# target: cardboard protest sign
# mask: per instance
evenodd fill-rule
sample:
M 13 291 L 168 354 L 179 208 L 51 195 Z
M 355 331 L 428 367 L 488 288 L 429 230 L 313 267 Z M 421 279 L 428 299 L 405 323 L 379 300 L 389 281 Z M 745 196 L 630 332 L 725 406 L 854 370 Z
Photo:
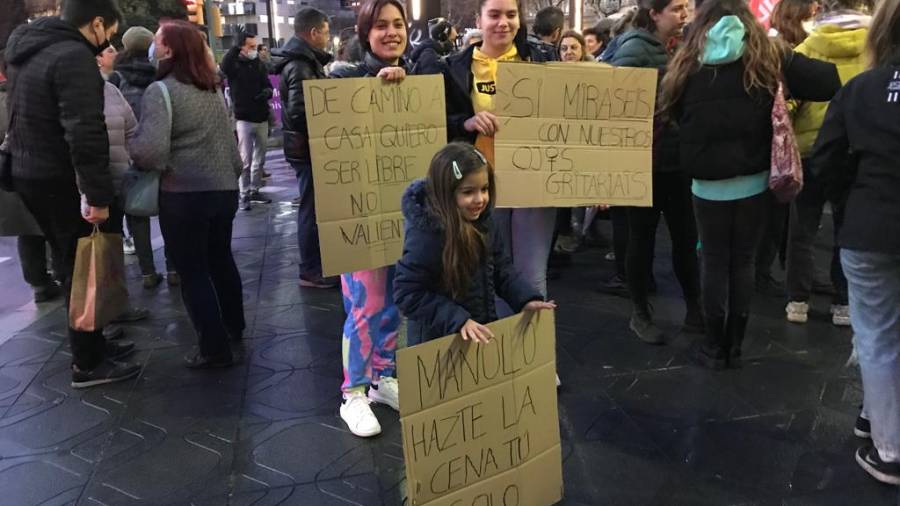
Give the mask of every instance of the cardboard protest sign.
M 530 315 L 524 313 L 489 324 L 495 336 L 491 343 L 482 345 L 463 340 L 456 334 L 397 351 L 402 432 L 409 504 L 417 506 L 465 506 L 487 504 L 515 506 L 546 506 L 562 499 L 561 453 L 555 377 L 555 329 L 553 312 L 542 311 Z
M 652 206 L 652 152 L 657 73 L 656 69 L 618 68 L 592 64 L 536 64 L 501 62 L 498 69 L 495 113 L 499 116 L 500 128 L 494 139 L 494 155 L 497 184 L 497 201 L 499 207 L 571 207 L 601 204 L 637 206 Z
M 390 265 L 401 257 L 403 242 L 402 195 L 411 180 L 424 177 L 435 153 L 446 144 L 446 124 L 442 76 L 409 76 L 399 83 L 385 83 L 379 78 L 308 80 L 303 83 L 312 162 L 316 210 L 324 275 L 332 275 Z

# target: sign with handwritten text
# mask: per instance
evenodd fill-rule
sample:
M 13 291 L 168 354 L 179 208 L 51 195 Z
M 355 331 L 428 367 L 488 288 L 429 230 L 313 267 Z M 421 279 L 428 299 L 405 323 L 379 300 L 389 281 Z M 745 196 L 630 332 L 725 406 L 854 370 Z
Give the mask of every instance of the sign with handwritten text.
M 501 125 L 494 142 L 498 207 L 572 207 L 602 204 L 636 206 L 652 206 L 652 162 L 653 128 L 657 74 L 656 70 L 573 63 L 536 64 L 500 62 L 498 70 L 495 110 Z
M 553 504 L 562 498 L 561 454 L 555 376 L 555 329 L 553 312 L 544 311 L 534 314 L 523 313 L 489 324 L 495 336 L 491 343 L 480 345 L 453 335 L 397 351 L 401 419 L 409 505 L 417 506 L 475 506 L 479 505 L 542 506 Z
M 379 78 L 308 80 L 303 83 L 312 162 L 316 210 L 324 275 L 332 275 L 390 265 L 401 257 L 403 242 L 402 195 L 411 180 L 424 177 L 435 153 L 446 144 L 443 76 L 409 76 L 399 83 L 385 83 Z

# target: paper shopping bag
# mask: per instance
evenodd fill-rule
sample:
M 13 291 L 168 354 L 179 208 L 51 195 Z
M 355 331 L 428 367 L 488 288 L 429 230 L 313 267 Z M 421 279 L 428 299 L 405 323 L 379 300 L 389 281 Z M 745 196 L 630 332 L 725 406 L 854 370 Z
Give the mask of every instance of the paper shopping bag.
M 100 330 L 126 309 L 128 296 L 124 275 L 124 258 L 121 234 L 101 233 L 96 225 L 93 234 L 78 240 L 69 307 L 69 322 L 71 328 L 81 331 L 91 331 Z

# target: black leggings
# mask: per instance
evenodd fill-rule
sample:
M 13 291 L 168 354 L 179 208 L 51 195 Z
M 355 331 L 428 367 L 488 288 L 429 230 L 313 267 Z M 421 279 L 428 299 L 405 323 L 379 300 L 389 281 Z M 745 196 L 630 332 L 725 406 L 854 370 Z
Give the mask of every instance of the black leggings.
M 695 300 L 699 298 L 699 285 L 696 248 L 697 235 L 690 196 L 690 182 L 682 173 L 653 173 L 653 207 L 647 208 L 629 207 L 627 220 L 629 229 L 626 268 L 629 292 L 637 310 L 645 309 L 648 301 L 649 276 L 652 272 L 656 231 L 661 214 L 665 214 L 665 220 L 671 237 L 673 268 L 686 300 Z
M 772 205 L 770 193 L 766 192 L 750 197 L 732 201 L 712 201 L 694 197 L 694 211 L 696 215 L 701 246 L 701 279 L 704 313 L 707 318 L 724 318 L 728 315 L 743 315 L 749 313 L 754 287 L 754 273 L 756 252 L 762 237 Z

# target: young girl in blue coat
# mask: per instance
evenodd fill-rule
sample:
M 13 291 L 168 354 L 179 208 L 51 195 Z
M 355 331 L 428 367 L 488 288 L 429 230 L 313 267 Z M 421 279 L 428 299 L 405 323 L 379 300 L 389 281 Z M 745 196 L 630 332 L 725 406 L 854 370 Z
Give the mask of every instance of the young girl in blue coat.
M 552 309 L 557 306 L 552 302 L 544 302 L 541 294 L 516 274 L 491 215 L 496 192 L 493 168 L 476 148 L 467 143 L 450 143 L 437 153 L 431 163 L 427 177 L 413 182 L 403 196 L 402 209 L 406 226 L 403 255 L 397 264 L 394 285 L 394 302 L 408 319 L 408 344 L 412 345 L 458 332 L 465 339 L 487 344 L 494 335 L 485 325 L 496 320 L 495 294 L 505 300 L 514 311 Z

